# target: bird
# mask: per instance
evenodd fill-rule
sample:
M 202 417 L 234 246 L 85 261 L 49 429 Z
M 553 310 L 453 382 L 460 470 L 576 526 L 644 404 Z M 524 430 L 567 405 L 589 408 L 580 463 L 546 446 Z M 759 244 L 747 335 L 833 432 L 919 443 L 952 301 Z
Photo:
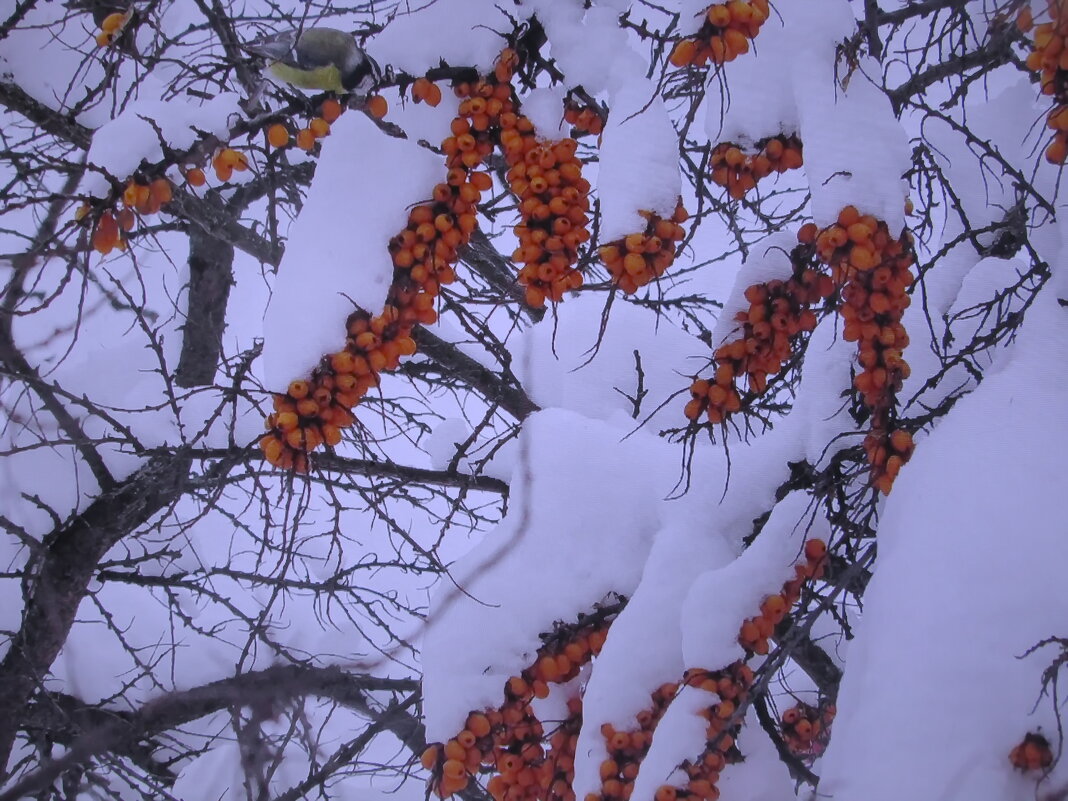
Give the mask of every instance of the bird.
M 365 91 L 381 76 L 378 66 L 357 44 L 352 35 L 344 31 L 324 26 L 312 26 L 302 30 L 290 29 L 243 44 L 244 50 L 267 59 L 269 72 L 281 80 L 299 88 L 340 93 Z

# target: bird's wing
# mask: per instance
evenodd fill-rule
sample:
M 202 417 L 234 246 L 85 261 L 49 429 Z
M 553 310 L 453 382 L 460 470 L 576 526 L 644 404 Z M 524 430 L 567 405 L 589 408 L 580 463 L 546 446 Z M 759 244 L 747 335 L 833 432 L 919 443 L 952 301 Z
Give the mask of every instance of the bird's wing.
M 297 30 L 286 30 L 250 41 L 241 45 L 245 50 L 253 54 L 276 61 L 293 62 L 295 46 L 297 41 Z

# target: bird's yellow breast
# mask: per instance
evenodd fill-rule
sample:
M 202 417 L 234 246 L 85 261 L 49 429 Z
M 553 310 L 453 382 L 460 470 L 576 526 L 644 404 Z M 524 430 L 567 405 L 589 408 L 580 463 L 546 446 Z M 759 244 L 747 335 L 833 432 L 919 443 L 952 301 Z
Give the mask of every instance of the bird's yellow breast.
M 292 85 L 300 88 L 341 93 L 345 91 L 342 85 L 340 71 L 336 66 L 330 65 L 308 70 L 303 69 L 280 62 L 276 62 L 270 65 L 270 71 L 278 78 Z

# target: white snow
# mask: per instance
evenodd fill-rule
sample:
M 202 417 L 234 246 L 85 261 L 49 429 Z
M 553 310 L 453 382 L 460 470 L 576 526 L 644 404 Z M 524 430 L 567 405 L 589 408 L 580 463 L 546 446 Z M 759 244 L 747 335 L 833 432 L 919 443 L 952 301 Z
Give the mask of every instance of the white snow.
M 805 4 L 805 13 L 797 13 L 796 41 L 800 44 L 789 76 L 798 102 L 805 166 L 812 194 L 813 218 L 820 228 L 832 223 L 843 206 L 854 204 L 861 212 L 885 221 L 895 234 L 904 224 L 905 186 L 901 178 L 910 166 L 908 142 L 901 126 L 894 117 L 888 98 L 867 79 L 867 74 L 878 74 L 878 64 L 863 58 L 847 78 L 848 67 L 838 64 L 836 46 L 853 31 L 853 14 L 845 0 L 822 0 Z
M 619 732 L 636 729 L 635 716 L 651 704 L 650 694 L 662 684 L 679 680 L 683 673 L 682 634 L 676 614 L 665 616 L 665 612 L 679 607 L 693 578 L 702 570 L 724 564 L 735 557 L 735 551 L 725 540 L 694 525 L 674 524 L 659 533 L 647 560 L 640 584 L 615 622 L 585 690 L 583 701 L 583 725 L 577 746 L 573 787 L 577 798 L 599 790 L 598 765 L 609 756 L 600 730 L 603 723 L 611 723 Z M 648 658 L 634 658 L 637 643 Z
M 523 98 L 522 111 L 533 123 L 538 137 L 542 139 L 555 141 L 567 136 L 568 127 L 563 118 L 564 108 L 563 104 L 565 92 L 561 87 L 547 87 L 533 90 Z
M 382 67 L 388 65 L 418 77 L 442 63 L 458 67 L 474 67 L 484 71 L 490 69 L 506 43 L 498 32 L 508 29 L 508 22 L 496 0 L 436 0 L 432 3 L 400 4 L 397 13 L 383 30 L 367 42 L 367 51 Z
M 799 98 L 795 98 L 795 84 L 785 78 L 784 72 L 793 69 L 793 54 L 798 45 L 794 16 L 805 11 L 796 2 L 775 3 L 775 9 L 751 44 L 751 52 L 736 59 L 719 72 L 713 71 L 709 76 L 705 106 L 705 121 L 708 138 L 714 143 L 731 142 L 748 147 L 765 137 L 797 132 Z
M 509 516 L 451 571 L 452 580 L 437 591 L 423 648 L 425 710 L 428 740 L 445 741 L 460 730 L 469 711 L 502 704 L 504 682 L 533 663 L 538 643 L 536 633 L 551 631 L 554 621 L 572 622 L 614 592 L 630 595 L 636 586 L 657 525 L 655 484 L 648 480 L 645 449 L 630 442 L 620 443 L 618 428 L 562 410 L 548 410 L 531 415 L 524 424 L 519 460 L 510 482 Z
M 681 192 L 681 180 L 678 163 L 678 139 L 662 100 L 651 95 L 648 84 L 643 81 L 613 93 L 609 119 L 603 133 L 597 189 L 601 202 L 601 240 L 607 242 L 635 233 L 644 232 L 647 221 L 637 213 L 645 209 L 668 219 L 674 211 Z
M 1055 655 L 1052 648 L 1022 659 L 1024 652 L 1052 633 L 1050 622 L 1064 617 L 1063 566 L 1068 558 L 1068 544 L 1052 522 L 1060 519 L 1062 456 L 1068 446 L 1068 422 L 1061 412 L 1060 384 L 1049 380 L 1047 365 L 1068 358 L 1063 332 L 1064 314 L 1050 294 L 1040 296 L 1004 370 L 989 376 L 919 447 L 886 504 L 879 531 L 879 556 L 838 699 L 834 735 L 824 758 L 820 789 L 839 801 L 897 799 L 910 795 L 991 801 L 1032 796 L 1035 784 L 1012 769 L 1007 753 L 1029 731 L 1039 728 L 1055 740 L 1056 729 L 1049 700 L 1040 698 L 1040 675 Z M 1062 767 L 1048 781 L 1051 788 L 1065 783 Z
M 793 566 L 803 559 L 803 544 L 806 538 L 827 536 L 820 516 L 816 518 L 810 530 L 807 524 L 813 499 L 806 493 L 797 491 L 788 495 L 775 506 L 771 516 L 754 542 L 735 560 L 724 567 L 703 573 L 693 582 L 681 608 L 682 644 L 685 667 L 712 670 L 720 669 L 743 657 L 744 652 L 738 642 L 739 629 L 745 619 L 760 615 L 760 605 L 766 597 L 779 591 L 784 583 L 794 577 Z
M 222 93 L 201 105 L 173 100 L 136 100 L 121 113 L 95 131 L 87 159 L 91 167 L 83 181 L 82 192 L 101 198 L 111 192 L 111 185 L 103 173 L 91 168 L 98 168 L 121 182 L 130 177 L 143 161 L 153 163 L 164 159 L 161 141 L 174 150 L 187 150 L 203 138 L 203 132 L 226 141 L 229 128 L 242 114 L 236 93 Z

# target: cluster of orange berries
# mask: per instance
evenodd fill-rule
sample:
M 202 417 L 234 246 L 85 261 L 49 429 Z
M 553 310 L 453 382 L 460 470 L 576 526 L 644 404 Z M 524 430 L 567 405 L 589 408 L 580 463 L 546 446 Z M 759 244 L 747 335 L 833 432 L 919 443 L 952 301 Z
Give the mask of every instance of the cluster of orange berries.
M 434 83 L 425 77 L 420 77 L 415 80 L 411 87 L 411 94 L 415 103 L 426 102 L 430 107 L 435 107 L 442 101 L 442 93 L 439 87 Z
M 1052 21 L 1035 27 L 1030 6 L 1024 6 L 1017 15 L 1017 25 L 1023 34 L 1033 30 L 1033 49 L 1026 61 L 1027 67 L 1040 76 L 1040 85 L 1042 94 L 1053 97 L 1054 105 L 1047 115 L 1046 125 L 1055 132 L 1046 149 L 1045 156 L 1050 163 L 1063 164 L 1068 160 L 1068 46 L 1068 14 L 1064 13 L 1061 0 L 1049 0 L 1048 8 Z
M 620 731 L 607 722 L 601 726 L 601 733 L 604 738 L 608 757 L 599 767 L 601 786 L 600 795 L 593 793 L 587 794 L 585 801 L 600 801 L 607 798 L 616 801 L 627 801 L 631 796 L 640 765 L 651 745 L 655 728 L 677 693 L 679 686 L 675 683 L 664 683 L 651 694 L 652 705 L 636 715 L 637 728 L 630 731 Z
M 648 221 L 644 233 L 635 233 L 601 247 L 599 253 L 613 280 L 624 293 L 631 294 L 662 275 L 673 262 L 676 255 L 676 243 L 686 238 L 681 223 L 688 219 L 688 213 L 680 202 L 670 220 L 648 211 L 638 212 Z
M 785 744 L 798 757 L 817 757 L 824 751 L 829 740 L 831 724 L 836 713 L 835 704 L 827 704 L 820 709 L 804 703 L 800 703 L 782 713 L 780 721 L 780 728 Z
M 806 542 L 804 552 L 806 562 L 795 565 L 795 577 L 784 584 L 780 593 L 770 595 L 761 603 L 760 614 L 743 622 L 740 629 L 738 641 L 746 651 L 759 655 L 768 653 L 768 640 L 772 635 L 776 626 L 783 620 L 791 607 L 799 600 L 803 584 L 809 580 L 817 580 L 822 577 L 826 561 L 827 546 L 821 539 L 811 539 Z
M 801 167 L 803 163 L 802 142 L 797 136 L 781 134 L 758 143 L 756 154 L 746 154 L 737 144 L 723 143 L 715 147 L 710 155 L 711 178 L 717 185 L 725 187 L 732 198 L 740 199 L 762 179 L 774 172 L 780 173 Z
M 757 36 L 761 27 L 770 15 L 769 0 L 729 0 L 729 2 L 714 4 L 707 9 L 702 26 L 694 36 L 685 38 L 677 43 L 670 56 L 670 63 L 677 68 L 692 65 L 701 67 L 709 63 L 721 65 L 749 51 L 749 41 Z
M 296 135 L 296 144 L 301 150 L 310 151 L 318 140 L 329 135 L 332 123 L 340 117 L 344 110 L 342 104 L 335 98 L 326 98 L 322 103 L 319 110 L 319 114 L 311 119 L 306 127 L 300 129 Z M 268 143 L 275 148 L 283 148 L 289 145 L 293 138 L 288 126 L 281 122 L 267 126 L 266 133 Z
M 573 101 L 565 103 L 564 120 L 580 132 L 598 136 L 603 132 L 605 121 L 600 111 L 592 107 L 581 105 Z
M 914 449 L 913 436 L 907 431 L 897 427 L 891 430 L 884 424 L 873 428 L 865 437 L 863 445 L 868 461 L 872 468 L 872 478 L 874 486 L 884 494 L 888 494 L 901 468 L 910 458 Z
M 700 712 L 701 716 L 707 721 L 705 746 L 696 761 L 687 760 L 681 765 L 688 778 L 685 786 L 679 787 L 669 784 L 660 785 L 655 794 L 656 801 L 676 801 L 680 799 L 716 801 L 721 793 L 717 786 L 721 773 L 727 765 L 741 761 L 741 754 L 735 746 L 735 739 L 741 727 L 740 721 L 731 722 L 736 712 L 749 698 L 749 690 L 755 678 L 753 671 L 744 661 L 738 661 L 721 670 L 688 669 L 683 676 L 684 684 L 718 695 L 720 700 Z
M 735 320 L 743 325 L 740 336 L 719 346 L 714 353 L 715 371 L 711 379 L 697 378 L 690 387 L 691 397 L 683 412 L 688 419 L 695 422 L 705 413 L 710 423 L 720 423 L 730 414 L 742 409 L 742 400 L 735 382 L 745 375 L 750 393 L 757 396 L 766 390 L 768 377 L 778 373 L 792 354 L 796 338 L 815 329 L 817 318 L 811 307 L 829 297 L 835 291 L 832 279 L 814 267 L 812 247 L 803 242 L 790 253 L 793 275 L 785 281 L 778 279 L 750 286 L 744 293 L 750 309 L 737 312 Z
M 575 801 L 576 797 L 573 788 L 575 755 L 577 750 L 578 737 L 582 726 L 582 696 L 575 696 L 567 700 L 568 715 L 553 732 L 549 739 L 549 750 L 546 761 L 552 766 L 552 780 L 548 788 L 548 800 L 553 801 Z
M 1010 751 L 1009 758 L 1015 768 L 1022 771 L 1029 771 L 1049 768 L 1052 764 L 1054 756 L 1049 742 L 1046 737 L 1039 733 L 1030 732 L 1025 735 L 1023 740 Z
M 464 101 L 452 126 L 453 134 L 442 143 L 448 169 L 446 181 L 434 187 L 430 201 L 411 208 L 405 229 L 390 240 L 389 248 L 395 272 L 383 311 L 375 317 L 360 310 L 349 317 L 345 348 L 324 358 L 309 380 L 291 382 L 286 394 L 274 396 L 275 412 L 265 420 L 269 431 L 259 442 L 266 459 L 273 465 L 305 473 L 309 468 L 308 453 L 325 443 L 331 447 L 341 440 L 341 430 L 356 422 L 352 410 L 369 390 L 378 385 L 381 372 L 396 370 L 401 358 L 414 354 L 417 346 L 411 335 L 415 325 L 436 322 L 435 300 L 442 285 L 453 283 L 459 248 L 466 243 L 477 225 L 476 210 L 482 192 L 492 187 L 492 178 L 486 173 L 473 171 L 493 148 L 487 136 L 484 148 L 468 148 L 459 142 L 472 128 L 470 103 Z M 457 94 L 465 96 L 470 85 L 457 86 Z M 479 153 L 478 159 L 466 157 L 469 152 Z
M 462 732 L 444 744 L 431 744 L 423 754 L 420 761 L 431 774 L 432 789 L 443 798 L 465 788 L 481 764 L 495 772 L 486 788 L 496 801 L 574 801 L 572 786 L 575 748 L 581 723 L 581 699 L 573 698 L 568 701 L 569 716 L 549 738 L 546 752 L 544 727 L 531 708 L 532 699 L 548 697 L 550 684 L 563 684 L 575 678 L 581 670 L 602 649 L 610 623 L 623 605 L 619 604 L 589 618 L 581 617 L 577 625 L 562 627 L 547 639 L 531 666 L 507 681 L 504 688 L 504 701 L 500 708 L 470 713 Z
M 356 420 L 349 410 L 369 388 L 365 386 L 358 388 L 356 374 L 332 374 L 318 371 L 311 381 L 300 380 L 291 382 L 285 395 L 275 395 L 274 400 L 274 412 L 268 416 L 265 423 L 270 432 L 259 441 L 268 463 L 302 473 L 308 470 L 307 452 L 325 444 L 332 446 L 340 442 L 342 429 Z
M 100 47 L 105 47 L 111 45 L 123 32 L 133 13 L 131 10 L 127 12 L 115 12 L 108 15 L 101 21 L 100 29 L 95 36 L 95 42 Z
M 578 247 L 589 239 L 589 183 L 582 175 L 582 162 L 576 157 L 577 141 L 570 137 L 555 141 L 539 141 L 535 134 L 534 125 L 528 118 L 509 109 L 501 112 L 497 119 L 499 144 L 509 168 L 506 178 L 518 202 L 521 221 L 514 229 L 520 245 L 512 254 L 513 261 L 524 264 L 518 274 L 519 283 L 526 287 L 526 302 L 533 308 L 541 308 L 547 299 L 555 303 L 563 299 L 564 293 L 582 285 L 582 275 L 575 267 L 578 260 Z M 506 51 L 509 55 L 498 63 L 496 76 L 498 87 L 511 86 L 502 81 L 502 65 L 514 63 L 514 51 Z
M 861 215 L 855 207 L 847 206 L 840 212 L 837 222 L 819 232 L 811 222 L 801 228 L 800 241 L 814 243 L 819 258 L 830 266 L 836 283 L 843 286 L 840 312 L 844 321 L 843 339 L 858 342 L 858 360 L 861 370 L 854 379 L 854 384 L 871 416 L 871 433 L 865 445 L 872 470 L 871 481 L 884 494 L 889 493 L 898 471 L 912 453 L 911 435 L 896 428 L 891 419 L 896 394 L 911 371 L 902 353 L 910 341 L 901 321 L 911 301 L 907 291 L 913 280 L 911 269 L 914 258 L 908 233 L 899 239 L 891 236 L 886 224 L 870 215 Z
M 212 158 L 212 165 L 219 181 L 226 182 L 232 178 L 234 172 L 243 172 L 249 169 L 248 157 L 243 153 L 231 147 L 225 147 L 218 150 Z M 190 175 L 187 173 L 187 181 Z
M 742 758 L 735 745 L 735 739 L 742 722 L 733 720 L 748 699 L 755 675 L 746 663 L 751 654 L 767 653 L 766 636 L 751 637 L 748 627 L 766 625 L 755 621 L 777 622 L 781 621 L 793 604 L 798 600 L 803 582 L 821 577 L 826 560 L 827 545 L 820 539 L 811 539 L 804 546 L 805 563 L 795 566 L 795 578 L 785 582 L 780 592 L 765 599 L 761 605 L 761 615 L 743 622 L 738 639 L 746 651 L 746 657 L 721 670 L 688 669 L 682 678 L 685 684 L 716 693 L 720 700 L 702 711 L 702 716 L 707 720 L 705 748 L 696 760 L 682 763 L 689 780 L 685 786 L 662 785 L 655 794 L 656 801 L 676 801 L 689 799 L 704 801 L 715 801 L 719 796 L 718 781 L 725 766 Z
M 124 252 L 128 246 L 123 235 L 133 229 L 136 223 L 136 215 L 149 215 L 158 213 L 162 207 L 172 200 L 173 190 L 170 181 L 161 177 L 144 184 L 134 179 L 129 179 L 121 197 L 123 206 L 119 211 L 105 210 L 97 218 L 91 239 L 92 248 L 103 255 L 108 255 L 115 247 Z M 81 206 L 76 214 L 76 219 L 82 220 L 89 212 L 89 206 Z
M 532 132 L 524 134 L 515 128 L 516 135 L 522 137 L 523 154 L 521 158 L 514 151 L 505 153 L 511 165 L 506 177 L 519 202 L 521 221 L 514 229 L 520 244 L 512 258 L 524 265 L 519 272 L 519 282 L 526 287 L 526 302 L 533 308 L 541 308 L 547 299 L 555 303 L 562 300 L 565 292 L 582 286 L 582 275 L 576 268 L 579 246 L 588 240 L 589 181 L 582 177 L 581 163 L 576 157 L 577 142 L 570 137 L 554 142 L 538 142 Z

